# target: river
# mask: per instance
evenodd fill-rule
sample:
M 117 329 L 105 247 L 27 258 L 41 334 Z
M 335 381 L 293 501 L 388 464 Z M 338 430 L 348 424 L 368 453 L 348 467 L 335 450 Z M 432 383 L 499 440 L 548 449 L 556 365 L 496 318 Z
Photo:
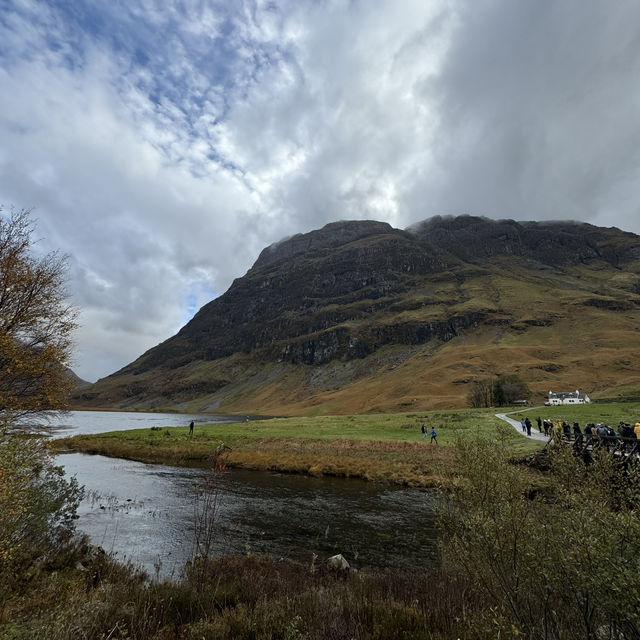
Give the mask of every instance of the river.
M 325 561 L 328 556 L 341 552 L 355 568 L 390 567 L 408 570 L 432 564 L 436 560 L 435 492 L 385 486 L 353 479 L 315 478 L 299 475 L 239 470 L 231 470 L 214 479 L 216 502 L 214 555 L 256 553 L 308 563 Z M 87 495 L 79 509 L 78 529 L 88 534 L 94 543 L 162 578 L 178 577 L 185 562 L 191 557 L 197 530 L 195 517 L 198 491 L 207 473 L 203 470 L 149 464 L 84 454 L 58 454 L 58 462 L 87 489 Z M 114 412 L 72 412 L 58 421 L 58 435 L 65 435 L 157 426 L 187 425 L 192 419 L 198 423 L 228 422 L 238 417 Z

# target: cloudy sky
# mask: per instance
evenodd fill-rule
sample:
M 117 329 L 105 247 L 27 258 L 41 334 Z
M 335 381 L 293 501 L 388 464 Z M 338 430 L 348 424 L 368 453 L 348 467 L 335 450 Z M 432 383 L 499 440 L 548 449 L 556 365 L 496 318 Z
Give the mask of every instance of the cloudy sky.
M 575 219 L 640 233 L 640 4 L 634 0 L 561 0 L 145 0 L 0 0 L 0 204 L 34 209 L 41 249 L 59 249 L 70 255 L 69 291 L 80 312 L 74 371 L 91 381 L 115 371 L 175 332 L 206 302 L 219 295 L 251 266 L 264 245 L 342 219 L 378 219 L 402 228 L 436 214 L 466 213 L 522 220 Z

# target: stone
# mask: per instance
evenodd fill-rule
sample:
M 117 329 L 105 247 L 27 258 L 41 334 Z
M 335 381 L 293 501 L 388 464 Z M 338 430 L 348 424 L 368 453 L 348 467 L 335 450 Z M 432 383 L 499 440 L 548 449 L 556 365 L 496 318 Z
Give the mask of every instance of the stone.
M 338 569 L 345 570 L 349 570 L 350 566 L 348 562 L 342 554 L 338 554 L 331 557 L 327 560 L 327 564 L 332 567 Z

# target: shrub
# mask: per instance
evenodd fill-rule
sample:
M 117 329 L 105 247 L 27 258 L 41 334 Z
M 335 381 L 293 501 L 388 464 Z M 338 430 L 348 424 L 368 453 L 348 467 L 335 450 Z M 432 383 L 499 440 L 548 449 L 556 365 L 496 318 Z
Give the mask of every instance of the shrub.
M 73 521 L 82 492 L 75 479 L 65 479 L 62 469 L 54 465 L 52 460 L 43 447 L 40 439 L 17 433 L 5 428 L 0 431 L 0 601 L 4 601 L 9 593 L 32 575 L 35 569 L 55 562 L 72 544 Z
M 531 493 L 528 477 L 506 459 L 503 448 L 496 442 L 477 439 L 459 443 L 458 450 L 467 478 L 459 487 L 442 519 L 446 568 L 466 575 L 486 605 L 485 615 L 478 618 L 478 625 L 496 635 L 518 633 L 530 638 L 580 640 L 610 633 L 628 639 L 640 637 L 640 522 L 639 471 L 637 465 L 627 465 L 603 451 L 587 464 L 567 447 L 559 445 L 549 451 L 550 467 L 548 491 Z

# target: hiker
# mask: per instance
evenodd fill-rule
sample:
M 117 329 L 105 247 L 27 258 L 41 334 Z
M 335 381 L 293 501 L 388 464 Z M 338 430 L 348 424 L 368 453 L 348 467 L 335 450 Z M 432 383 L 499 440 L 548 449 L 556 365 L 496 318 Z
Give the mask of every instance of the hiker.
M 437 436 L 436 431 L 434 427 L 432 427 L 431 432 L 431 437 L 430 444 L 434 442 L 435 442 L 437 446 Z
M 531 420 L 527 417 L 525 421 L 526 431 L 528 437 L 532 436 L 531 435 L 531 431 L 532 425 Z
M 189 425 L 189 435 L 193 435 L 194 429 L 194 421 L 192 420 Z
M 590 439 L 591 439 L 593 434 L 593 430 L 595 426 L 593 423 L 587 423 L 587 424 L 584 431 L 586 438 L 586 443 L 588 443 Z
M 422 431 L 422 435 L 423 439 L 425 439 L 427 435 L 427 430 L 425 424 L 422 424 L 421 431 Z
M 576 445 L 579 446 L 582 444 L 583 436 L 580 426 L 578 422 L 574 422 L 573 425 L 573 433 Z
M 633 451 L 637 444 L 637 435 L 635 431 L 633 426 L 628 422 L 628 430 L 629 436 L 627 442 L 627 447 L 629 451 Z
M 525 433 L 526 433 L 526 422 L 524 418 L 521 418 L 520 422 L 521 424 L 522 432 Z
M 618 427 L 618 433 L 621 438 L 625 439 L 629 438 L 631 433 L 633 432 L 631 428 L 630 424 L 620 420 Z
M 621 421 L 618 428 L 618 432 L 623 441 L 623 445 L 624 449 L 628 451 L 632 449 L 635 444 L 633 441 L 636 437 L 633 429 L 630 423 L 625 422 Z
M 542 423 L 540 416 L 539 415 L 536 419 L 538 429 L 541 434 L 543 432 Z

